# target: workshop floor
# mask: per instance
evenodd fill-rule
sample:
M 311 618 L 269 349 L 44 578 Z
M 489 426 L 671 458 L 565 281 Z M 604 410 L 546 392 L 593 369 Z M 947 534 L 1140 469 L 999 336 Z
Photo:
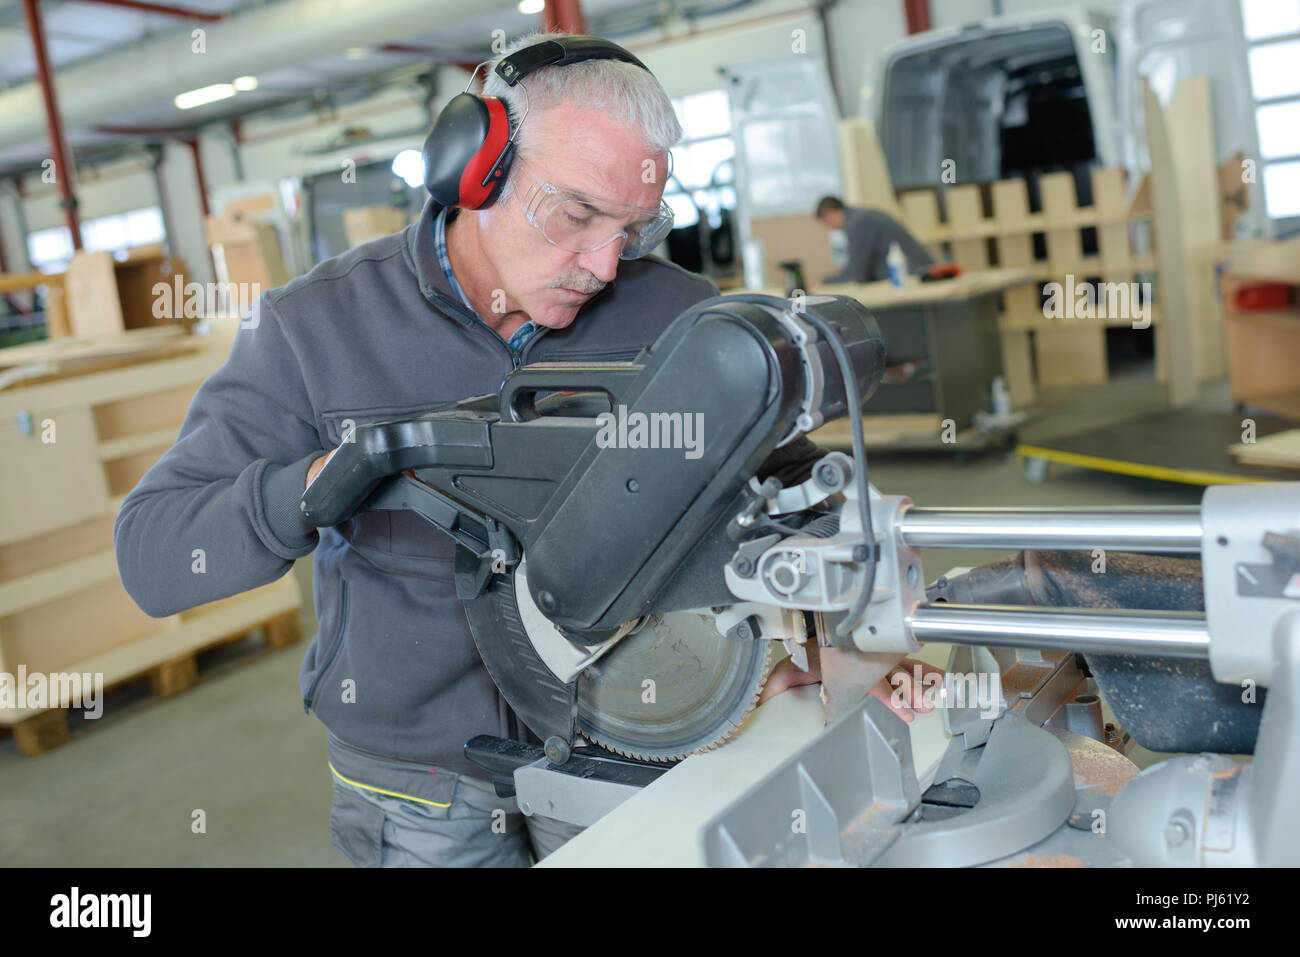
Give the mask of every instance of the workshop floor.
M 327 843 L 331 792 L 321 724 L 303 713 L 296 679 L 305 643 L 280 652 L 246 655 L 224 652 L 195 690 L 164 701 L 138 691 L 110 697 L 104 718 L 74 731 L 72 742 L 39 758 L 20 757 L 11 737 L 0 742 L 0 866 L 349 866 Z M 1196 504 L 1202 489 L 1055 466 L 1043 484 L 1028 484 L 1014 456 L 995 453 L 971 458 L 963 466 L 938 455 L 876 456 L 870 460 L 870 480 L 885 493 L 905 493 L 920 505 L 1020 506 L 1072 504 Z M 1067 390 L 1042 397 L 1039 415 L 1020 430 L 1025 442 L 1101 427 L 1163 406 L 1160 388 L 1141 367 L 1100 388 Z M 999 557 L 996 552 L 930 551 L 924 558 L 929 581 L 953 566 L 978 564 Z M 1200 399 L 1207 408 L 1231 409 L 1222 389 L 1213 389 Z M 302 560 L 294 570 L 306 596 L 311 594 L 310 562 Z M 304 635 L 314 634 L 315 617 L 309 606 L 302 611 Z M 205 812 L 206 834 L 191 831 L 196 809 Z M 1140 749 L 1132 755 L 1143 766 L 1152 759 Z

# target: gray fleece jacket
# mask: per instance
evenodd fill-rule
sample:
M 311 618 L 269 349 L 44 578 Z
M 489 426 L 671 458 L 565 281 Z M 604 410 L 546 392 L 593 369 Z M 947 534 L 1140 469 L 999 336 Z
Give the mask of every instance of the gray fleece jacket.
M 368 510 L 336 528 L 316 530 L 301 515 L 299 504 L 310 462 L 340 443 L 344 427 L 415 415 L 441 404 L 496 390 L 516 364 L 573 359 L 629 360 L 692 304 L 718 294 L 713 283 L 654 257 L 620 263 L 617 279 L 585 305 L 571 327 L 538 332 L 514 360 L 504 341 L 458 300 L 437 262 L 431 223 L 439 208 L 430 202 L 412 227 L 344 253 L 262 297 L 255 327 L 239 330 L 227 362 L 197 391 L 176 443 L 127 495 L 114 526 L 115 549 L 122 583 L 145 613 L 162 617 L 274 581 L 315 549 L 314 586 L 319 632 L 308 647 L 300 676 L 304 704 L 345 744 L 377 757 L 482 776 L 462 755 L 463 744 L 475 734 L 508 732 L 499 696 L 475 650 L 453 583 L 453 541 L 412 513 Z M 206 572 L 192 572 L 195 548 L 205 550 Z M 344 680 L 355 681 L 355 702 L 344 702 Z

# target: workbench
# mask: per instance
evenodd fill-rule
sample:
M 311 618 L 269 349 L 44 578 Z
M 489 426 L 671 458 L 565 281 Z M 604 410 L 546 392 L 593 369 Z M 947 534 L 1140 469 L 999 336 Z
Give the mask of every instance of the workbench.
M 853 297 L 872 311 L 884 338 L 887 354 L 887 373 L 864 410 L 867 446 L 888 451 L 938 451 L 958 454 L 1014 445 L 1014 432 L 1010 427 L 983 433 L 972 424 L 976 411 L 991 411 L 992 380 L 1004 374 L 1002 343 L 997 329 L 1001 292 L 1032 281 L 1032 271 L 1025 269 L 1001 269 L 969 272 L 952 279 L 923 282 L 911 276 L 900 289 L 887 282 L 830 284 L 814 288 L 809 295 L 830 294 Z M 834 423 L 812 434 L 813 440 L 832 448 L 844 448 L 851 441 L 846 421 Z M 782 295 L 782 289 L 764 289 L 769 294 Z

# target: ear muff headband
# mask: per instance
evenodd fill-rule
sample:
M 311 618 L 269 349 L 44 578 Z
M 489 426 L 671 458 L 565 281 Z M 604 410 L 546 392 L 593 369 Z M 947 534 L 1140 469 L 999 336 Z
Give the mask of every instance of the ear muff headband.
M 440 205 L 476 209 L 492 205 L 507 178 L 513 154 L 514 125 L 504 102 L 498 98 L 465 92 L 454 97 L 440 113 L 424 143 L 423 152 L 426 174 L 426 188 Z M 597 37 L 571 36 L 526 46 L 499 61 L 494 72 L 512 87 L 525 76 L 546 66 L 559 66 L 596 59 L 608 59 L 630 63 L 648 71 L 642 62 L 621 46 Z

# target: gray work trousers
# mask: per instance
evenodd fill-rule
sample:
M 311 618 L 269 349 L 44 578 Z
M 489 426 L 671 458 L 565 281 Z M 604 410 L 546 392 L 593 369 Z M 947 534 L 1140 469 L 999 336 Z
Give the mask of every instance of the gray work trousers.
M 584 828 L 538 815 L 526 817 L 518 810 L 516 799 L 498 797 L 489 781 L 440 771 L 440 777 L 448 785 L 455 779 L 453 792 L 437 794 L 421 789 L 423 796 L 381 788 L 338 772 L 339 757 L 331 741 L 331 765 L 334 792 L 330 818 L 330 843 L 356 866 L 367 867 L 527 867 L 551 853 Z M 347 769 L 358 777 L 366 772 L 354 764 Z

